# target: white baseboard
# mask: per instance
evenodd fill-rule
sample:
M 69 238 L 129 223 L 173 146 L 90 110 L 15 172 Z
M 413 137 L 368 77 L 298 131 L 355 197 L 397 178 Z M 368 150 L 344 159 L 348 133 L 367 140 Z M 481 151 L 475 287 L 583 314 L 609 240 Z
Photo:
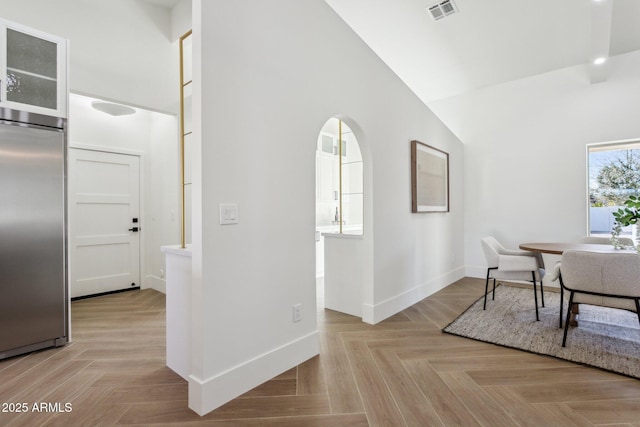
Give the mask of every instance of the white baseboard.
M 465 275 L 465 268 L 461 267 L 431 280 L 421 285 L 415 287 L 403 293 L 374 305 L 366 304 L 362 304 L 362 319 L 364 323 L 375 324 L 405 309 L 458 280 L 462 279 Z
M 151 288 L 162 293 L 166 294 L 166 282 L 164 278 L 161 278 L 157 276 L 151 275 L 147 275 L 146 277 L 145 284 L 144 288 Z
M 487 267 L 470 266 L 466 266 L 465 269 L 465 276 L 467 277 L 480 278 L 485 279 L 486 277 L 487 271 Z
M 230 369 L 206 380 L 199 379 L 192 375 L 189 378 L 189 407 L 198 414 L 202 416 L 261 384 L 319 354 L 319 335 L 316 331 Z

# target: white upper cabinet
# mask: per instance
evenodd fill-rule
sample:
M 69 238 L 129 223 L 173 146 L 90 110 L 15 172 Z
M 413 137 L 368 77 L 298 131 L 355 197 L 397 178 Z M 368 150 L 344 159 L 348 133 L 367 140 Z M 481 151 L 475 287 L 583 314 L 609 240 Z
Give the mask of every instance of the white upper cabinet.
M 0 20 L 0 81 L 0 105 L 8 108 L 59 117 L 67 117 L 67 40 L 54 36 L 8 21 Z

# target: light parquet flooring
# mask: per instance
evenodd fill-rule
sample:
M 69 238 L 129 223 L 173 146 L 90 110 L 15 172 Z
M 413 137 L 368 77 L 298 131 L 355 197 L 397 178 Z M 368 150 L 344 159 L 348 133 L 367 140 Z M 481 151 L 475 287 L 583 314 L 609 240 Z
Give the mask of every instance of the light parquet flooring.
M 592 426 L 596 425 L 640 427 L 640 381 L 555 359 L 487 344 L 442 333 L 442 329 L 483 293 L 483 280 L 464 279 L 377 325 L 368 325 L 355 318 L 328 310 L 317 312 L 321 341 L 321 354 L 262 385 L 201 418 L 187 408 L 187 383 L 165 366 L 165 296 L 152 290 L 129 292 L 74 302 L 72 308 L 74 342 L 66 346 L 0 361 L 0 404 L 28 404 L 27 413 L 0 412 L 0 426 L 276 426 L 280 427 L 321 426 Z M 42 403 L 71 404 L 71 412 L 36 412 L 32 405 Z

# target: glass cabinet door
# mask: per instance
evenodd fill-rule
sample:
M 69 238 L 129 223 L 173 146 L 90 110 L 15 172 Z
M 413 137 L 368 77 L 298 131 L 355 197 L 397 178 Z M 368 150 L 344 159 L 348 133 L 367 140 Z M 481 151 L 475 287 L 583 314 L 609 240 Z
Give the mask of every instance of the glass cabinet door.
M 4 22 L 2 30 L 3 69 L 6 70 L 2 87 L 2 103 L 11 108 L 64 117 L 66 116 L 66 40 L 51 36 L 20 26 Z

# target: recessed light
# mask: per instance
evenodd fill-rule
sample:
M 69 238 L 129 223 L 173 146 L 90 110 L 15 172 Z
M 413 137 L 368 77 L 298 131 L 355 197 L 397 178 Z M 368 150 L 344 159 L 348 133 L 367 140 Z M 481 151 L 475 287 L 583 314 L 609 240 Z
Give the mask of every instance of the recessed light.
M 599 65 L 603 64 L 606 60 L 606 58 L 604 57 L 598 57 L 593 61 L 594 65 Z

